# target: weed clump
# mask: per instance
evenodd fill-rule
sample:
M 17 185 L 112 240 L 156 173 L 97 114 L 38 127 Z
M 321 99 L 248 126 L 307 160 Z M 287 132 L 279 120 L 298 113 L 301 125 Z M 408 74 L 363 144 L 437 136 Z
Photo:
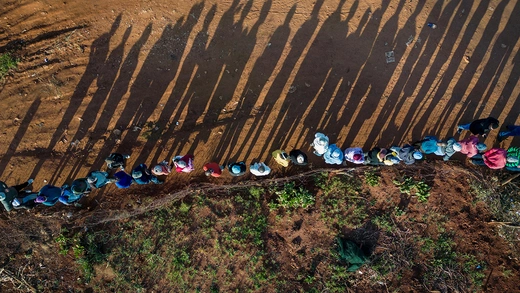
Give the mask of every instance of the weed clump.
M 15 69 L 17 66 L 19 60 L 13 56 L 9 53 L 5 53 L 0 55 L 0 79 L 2 79 L 8 74 L 11 69 Z
M 397 180 L 393 180 L 394 184 L 399 187 L 401 193 L 404 193 L 410 195 L 415 195 L 419 202 L 426 202 L 430 194 L 431 187 L 423 181 L 416 181 L 411 177 L 405 176 L 402 181 Z

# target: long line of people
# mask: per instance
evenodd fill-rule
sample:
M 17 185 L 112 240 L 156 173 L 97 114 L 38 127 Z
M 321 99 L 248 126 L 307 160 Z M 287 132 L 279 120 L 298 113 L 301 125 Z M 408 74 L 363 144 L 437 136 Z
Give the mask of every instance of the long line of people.
M 479 140 L 478 135 L 486 137 L 491 130 L 498 128 L 498 120 L 489 117 L 458 126 L 457 131 L 470 130 L 473 134 L 469 138 L 458 141 L 452 136 L 443 142 L 434 136 L 427 136 L 423 139 L 414 143 L 386 148 L 375 147 L 368 151 L 364 151 L 359 147 L 349 147 L 343 151 L 335 144 L 330 144 L 329 137 L 322 133 L 317 132 L 311 146 L 315 155 L 324 158 L 325 163 L 335 165 L 345 165 L 349 163 L 379 166 L 383 165 L 390 166 L 402 163 L 408 165 L 424 159 L 424 155 L 433 155 L 440 156 L 447 162 L 455 153 L 459 152 L 470 158 L 470 162 L 476 165 L 484 165 L 492 169 L 500 169 L 505 168 L 510 171 L 520 172 L 520 147 L 513 146 L 508 149 L 494 148 L 487 150 L 487 146 Z M 123 154 L 113 153 L 105 160 L 109 172 L 115 172 L 112 176 L 107 172 L 99 170 L 91 171 L 86 177 L 73 180 L 70 185 L 66 184 L 61 187 L 46 185 L 38 191 L 24 190 L 35 181 L 31 178 L 26 183 L 10 187 L 0 180 L 0 201 L 8 212 L 14 209 L 30 209 L 39 204 L 47 206 L 52 206 L 59 202 L 65 205 L 82 206 L 77 202 L 93 190 L 112 184 L 119 188 L 128 188 L 133 184 L 162 184 L 167 176 L 174 170 L 178 173 L 189 173 L 194 171 L 194 156 L 189 154 L 182 156 L 175 156 L 170 164 L 165 159 L 150 169 L 144 164 L 140 164 L 129 173 L 126 172 L 126 161 L 131 156 Z M 212 162 L 207 163 L 202 167 L 206 176 L 220 177 L 225 169 L 234 177 L 243 176 L 248 172 L 246 162 L 230 162 L 225 166 Z M 283 167 L 288 167 L 291 163 L 298 166 L 308 165 L 308 156 L 298 148 L 287 153 L 280 149 L 271 153 L 275 162 Z M 268 176 L 272 169 L 263 162 L 256 162 L 249 166 L 249 172 L 255 176 Z M 497 140 L 501 141 L 506 137 L 520 135 L 520 126 L 508 126 L 508 131 L 500 132 Z

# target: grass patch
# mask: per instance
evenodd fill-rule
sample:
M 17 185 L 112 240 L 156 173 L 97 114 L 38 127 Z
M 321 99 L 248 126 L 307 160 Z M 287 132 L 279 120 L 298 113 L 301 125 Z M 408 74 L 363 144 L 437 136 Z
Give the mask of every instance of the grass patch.
M 416 196 L 419 202 L 426 202 L 430 194 L 431 187 L 423 181 L 416 181 L 411 177 L 406 176 L 401 180 L 393 179 L 394 184 L 399 187 L 401 193 L 403 193 Z
M 8 74 L 10 70 L 17 68 L 17 67 L 19 60 L 16 58 L 10 53 L 4 53 L 0 55 L 0 79 L 2 79 Z
M 275 190 L 274 192 L 278 197 L 276 202 L 269 203 L 272 209 L 276 209 L 281 207 L 287 209 L 303 208 L 305 209 L 315 204 L 315 198 L 313 194 L 302 186 L 296 186 L 295 182 L 289 182 L 284 184 L 283 188 L 280 190 Z

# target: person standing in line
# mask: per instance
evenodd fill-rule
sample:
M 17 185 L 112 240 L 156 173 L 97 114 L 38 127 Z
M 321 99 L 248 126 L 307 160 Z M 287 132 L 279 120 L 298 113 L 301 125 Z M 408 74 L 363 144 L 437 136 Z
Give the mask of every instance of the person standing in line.
M 507 137 L 514 136 L 520 136 L 520 125 L 508 125 L 507 128 L 509 130 L 499 132 L 498 137 L 498 141 L 501 142 L 507 138 Z
M 507 151 L 506 165 L 506 169 L 510 171 L 516 172 L 520 172 L 520 147 L 509 147 Z
M 298 149 L 294 149 L 289 153 L 289 157 L 292 163 L 296 165 L 303 166 L 307 165 L 308 163 L 307 155 L 305 153 Z
M 87 180 L 90 185 L 91 189 L 95 189 L 100 188 L 108 184 L 113 183 L 117 180 L 113 179 L 109 179 L 109 173 L 97 170 L 95 171 L 91 171 L 87 176 Z
M 172 167 L 170 166 L 166 160 L 164 160 L 162 161 L 152 168 L 152 174 L 156 176 L 166 176 L 170 174 L 171 172 Z
M 235 177 L 241 176 L 245 174 L 247 170 L 246 166 L 244 162 L 238 162 L 236 163 L 232 163 L 228 164 L 228 169 L 231 175 Z
M 173 163 L 176 168 L 176 172 L 180 173 L 184 172 L 185 173 L 189 173 L 193 171 L 194 169 L 193 164 L 194 156 L 189 154 L 182 156 L 177 156 L 173 159 Z
M 222 166 L 216 163 L 212 162 L 208 163 L 206 163 L 203 167 L 203 169 L 205 173 L 206 176 L 219 177 L 220 177 L 224 168 L 224 166 Z
M 363 150 L 359 147 L 351 147 L 353 148 L 349 148 L 345 149 L 344 153 L 344 157 L 347 162 L 350 162 L 356 164 L 363 164 L 364 162 L 364 155 Z
M 126 166 L 126 160 L 130 158 L 130 155 L 125 155 L 118 153 L 111 153 L 105 160 L 109 169 L 118 169 L 118 168 L 123 171 Z
M 326 152 L 323 156 L 327 164 L 334 164 L 341 165 L 343 162 L 344 155 L 340 148 L 335 145 L 336 144 L 331 144 L 328 148 Z
M 289 155 L 283 150 L 282 150 L 278 149 L 280 150 L 275 150 L 272 154 L 273 157 L 277 163 L 284 167 L 288 167 L 290 159 L 289 160 Z
M 492 169 L 501 169 L 506 167 L 507 159 L 507 152 L 505 149 L 497 148 L 493 148 L 482 154 L 478 154 L 474 156 L 470 159 L 471 163 L 478 165 L 484 165 Z
M 29 179 L 24 183 L 14 186 L 10 187 L 8 187 L 6 183 L 0 181 L 0 200 L 7 212 L 10 212 L 13 208 L 12 202 L 19 196 L 19 192 L 34 182 L 34 180 L 33 179 Z
M 312 144 L 311 145 L 314 149 L 314 154 L 318 156 L 322 156 L 326 153 L 329 146 L 329 138 L 325 135 L 322 133 L 319 133 L 319 132 L 315 134 L 315 138 Z
M 115 184 L 118 188 L 123 189 L 129 188 L 133 183 L 134 182 L 132 176 L 131 176 L 124 171 L 119 171 L 114 174 L 115 181 L 116 179 Z
M 472 135 L 468 138 L 458 142 L 461 146 L 461 148 L 460 152 L 463 154 L 467 155 L 468 158 L 471 158 L 476 155 L 480 152 L 483 152 L 487 148 L 485 144 L 479 142 L 479 140 L 477 136 Z
M 162 184 L 163 182 L 159 180 L 156 176 L 152 175 L 150 171 L 147 167 L 146 164 L 141 164 L 135 168 L 132 172 L 132 177 L 135 182 L 140 185 L 149 184 L 149 183 Z
M 499 121 L 496 119 L 492 117 L 488 117 L 488 118 L 476 120 L 470 123 L 466 124 L 461 124 L 457 126 L 457 131 L 459 134 L 464 130 L 468 130 L 475 135 L 480 135 L 485 138 L 491 130 L 496 129 L 499 127 Z
M 254 175 L 259 177 L 262 176 L 266 176 L 270 174 L 271 170 L 264 162 L 257 162 L 250 166 L 250 172 Z

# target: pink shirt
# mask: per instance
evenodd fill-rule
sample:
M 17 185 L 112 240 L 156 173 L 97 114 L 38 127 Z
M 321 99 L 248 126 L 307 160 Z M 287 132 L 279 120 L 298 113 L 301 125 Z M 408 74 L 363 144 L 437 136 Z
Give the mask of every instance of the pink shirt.
M 478 154 L 478 151 L 476 147 L 479 141 L 478 137 L 472 135 L 467 139 L 460 141 L 459 142 L 461 146 L 461 151 L 459 151 L 463 154 L 465 154 L 470 158 Z

